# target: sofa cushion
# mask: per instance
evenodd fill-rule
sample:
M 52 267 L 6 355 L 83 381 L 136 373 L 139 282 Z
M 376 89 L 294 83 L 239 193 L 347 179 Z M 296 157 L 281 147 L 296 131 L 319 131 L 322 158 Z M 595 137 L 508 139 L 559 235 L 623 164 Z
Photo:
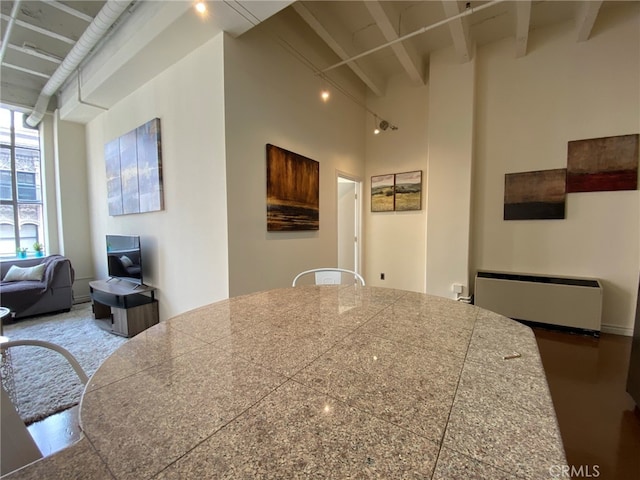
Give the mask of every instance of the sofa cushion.
M 30 267 L 19 267 L 15 265 L 12 265 L 3 279 L 3 281 L 8 282 L 21 281 L 25 280 L 42 281 L 46 266 L 45 264 L 41 264 Z

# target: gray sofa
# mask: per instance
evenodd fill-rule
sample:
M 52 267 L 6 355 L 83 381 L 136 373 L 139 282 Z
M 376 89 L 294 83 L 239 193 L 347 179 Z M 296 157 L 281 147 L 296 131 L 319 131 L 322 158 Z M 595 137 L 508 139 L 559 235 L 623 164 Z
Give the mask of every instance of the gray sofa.
M 1 262 L 0 302 L 2 306 L 10 309 L 14 319 L 37 315 L 62 311 L 69 311 L 73 303 L 73 291 L 74 271 L 70 261 L 66 257 L 59 255 L 51 255 L 46 257 L 10 260 Z M 12 265 L 24 268 L 36 266 L 42 263 L 46 264 L 41 281 L 33 280 L 25 280 L 4 282 L 6 275 Z

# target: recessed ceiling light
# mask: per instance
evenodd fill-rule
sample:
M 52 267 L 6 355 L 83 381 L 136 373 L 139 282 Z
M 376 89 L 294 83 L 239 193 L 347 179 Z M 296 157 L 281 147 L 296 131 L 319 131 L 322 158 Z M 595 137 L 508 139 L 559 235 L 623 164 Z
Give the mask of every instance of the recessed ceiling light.
M 196 3 L 195 7 L 198 13 L 202 14 L 206 13 L 207 9 L 206 4 L 202 1 L 200 1 Z

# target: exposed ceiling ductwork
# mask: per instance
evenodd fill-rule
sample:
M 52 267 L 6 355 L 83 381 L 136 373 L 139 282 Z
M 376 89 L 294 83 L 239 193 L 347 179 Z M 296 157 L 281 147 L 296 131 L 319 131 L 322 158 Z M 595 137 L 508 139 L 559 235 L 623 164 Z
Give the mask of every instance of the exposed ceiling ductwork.
M 34 127 L 40 123 L 46 111 L 49 101 L 67 79 L 86 57 L 130 4 L 130 0 L 108 0 L 98 14 L 87 28 L 57 69 L 45 85 L 39 96 L 34 109 L 25 121 L 29 126 Z

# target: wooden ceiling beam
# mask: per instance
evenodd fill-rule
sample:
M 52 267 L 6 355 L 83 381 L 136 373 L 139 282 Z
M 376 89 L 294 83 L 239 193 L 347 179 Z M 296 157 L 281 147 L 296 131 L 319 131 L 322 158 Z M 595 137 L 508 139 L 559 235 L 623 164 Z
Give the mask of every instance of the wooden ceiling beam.
M 46 36 L 63 42 L 70 45 L 74 45 L 76 42 L 76 40 L 54 32 L 49 30 L 45 28 L 39 27 L 18 19 L 14 20 L 15 26 L 16 26 L 30 30 L 41 34 Z M 11 18 L 7 15 L 1 13 L 0 18 L 8 22 Z
M 467 23 L 464 18 L 459 18 L 452 21 L 448 24 L 456 52 L 463 63 L 468 62 L 472 57 L 472 52 L 470 44 L 469 33 Z M 457 0 L 441 0 L 446 17 L 452 17 L 461 13 Z
M 62 59 L 46 52 L 33 48 L 11 44 L 7 44 L 8 49 L 19 52 L 23 54 L 28 55 L 57 64 L 62 64 Z
M 400 16 L 396 9 L 388 1 L 384 4 L 378 1 L 369 0 L 364 2 L 366 7 L 370 13 L 384 37 L 389 42 L 396 40 L 400 37 L 399 33 L 393 25 L 399 25 L 400 21 Z M 409 41 L 395 43 L 390 46 L 402 66 L 407 74 L 414 83 L 421 84 L 425 84 L 424 63 L 420 57 L 414 45 Z
M 93 17 L 71 7 L 56 0 L 43 0 L 46 4 L 50 6 L 89 23 L 93 22 Z
M 48 79 L 52 76 L 45 73 L 16 65 L 6 62 L 2 62 L 1 66 L 4 67 L 31 75 L 46 79 Z
M 577 41 L 580 42 L 588 40 L 591 34 L 594 25 L 603 2 L 602 0 L 584 0 L 580 8 L 576 22 L 577 30 Z
M 355 54 L 348 52 L 347 42 L 343 39 L 348 37 L 344 34 L 341 39 L 337 39 L 340 35 L 335 32 L 331 33 L 326 29 L 309 9 L 302 2 L 295 2 L 292 6 L 301 17 L 329 47 L 342 60 L 346 60 Z M 357 61 L 351 61 L 346 64 L 375 95 L 382 96 L 383 92 L 382 83 L 379 79 L 375 78 L 374 74 L 366 71 Z
M 522 57 L 526 55 L 527 51 L 531 10 L 531 0 L 522 0 L 517 2 L 516 3 L 516 29 L 515 33 L 516 53 L 516 58 Z

